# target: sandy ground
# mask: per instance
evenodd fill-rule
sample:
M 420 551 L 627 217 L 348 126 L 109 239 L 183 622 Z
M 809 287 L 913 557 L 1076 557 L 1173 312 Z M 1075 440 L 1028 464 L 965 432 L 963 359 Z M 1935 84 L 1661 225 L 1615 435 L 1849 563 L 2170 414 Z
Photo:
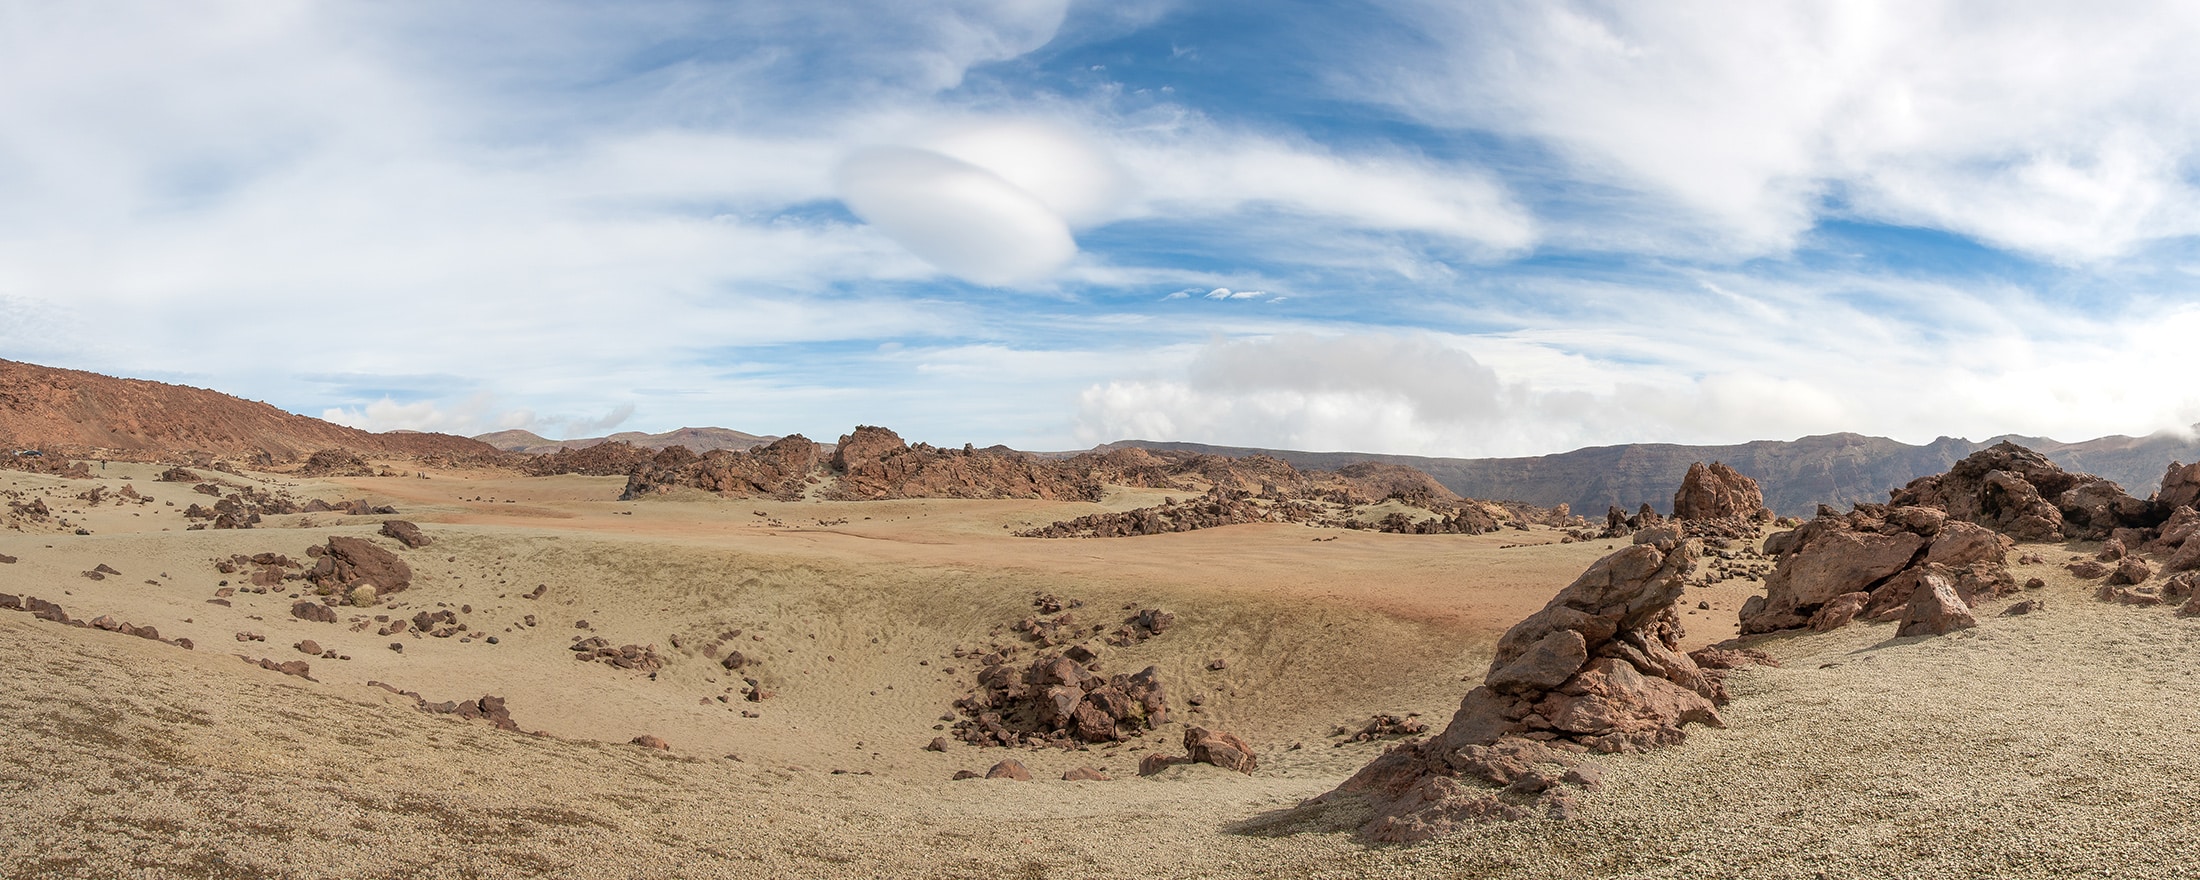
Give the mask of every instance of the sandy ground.
M 296 555 L 331 534 L 372 535 L 381 518 L 275 516 L 254 531 L 186 532 L 177 509 L 203 497 L 116 464 L 97 483 L 153 495 L 150 505 L 62 505 L 89 484 L 0 472 L 0 490 L 39 495 L 91 533 L 0 531 L 0 587 L 193 638 L 196 651 L 0 613 L 0 652 L 11 659 L 0 711 L 14 741 L 0 759 L 0 876 L 354 877 L 629 876 L 1211 877 L 1280 876 L 1583 877 L 2176 876 L 2200 851 L 2183 829 L 2200 771 L 2182 752 L 2200 714 L 2188 702 L 2196 627 L 2165 610 L 2102 606 L 2058 569 L 2038 568 L 2050 609 L 1937 640 L 1895 640 L 1886 624 L 1772 641 L 1787 666 L 1741 674 L 1726 728 L 1652 755 L 1607 759 L 1609 784 L 1576 820 L 1491 826 L 1423 847 L 1369 847 L 1352 841 L 1352 809 L 1298 810 L 1387 746 L 1337 743 L 1331 730 L 1379 711 L 1419 711 L 1440 727 L 1499 634 L 1605 551 L 1542 531 L 1470 537 L 1394 536 L 1263 525 L 1110 541 L 1011 539 L 1004 528 L 1091 512 L 1094 506 L 1016 502 L 762 503 L 695 497 L 616 503 L 619 480 L 454 474 L 325 482 L 265 478 L 302 496 L 394 503 L 438 542 L 409 552 L 417 582 L 381 614 L 470 605 L 464 619 L 500 644 L 387 636 L 289 619 L 287 597 L 237 594 L 232 608 L 212 605 L 215 557 L 268 550 Z M 1174 610 L 1180 626 L 1143 644 L 1102 653 L 1111 672 L 1158 666 L 1175 702 L 1201 695 L 1187 720 L 1240 733 L 1261 751 L 1262 770 L 1250 777 L 1198 765 L 1136 779 L 1138 756 L 1176 746 L 1177 724 L 1126 746 L 1079 751 L 921 750 L 974 672 L 949 654 L 988 643 L 1041 592 L 1082 599 L 1096 622 L 1115 622 L 1126 605 Z M 366 680 L 451 699 L 499 693 L 530 737 L 416 711 Z M 716 701 L 736 682 L 694 646 L 732 628 L 779 696 L 759 704 Z M 673 662 L 656 677 L 569 659 L 572 638 L 656 644 Z M 1748 582 L 1690 591 L 1692 642 L 1723 639 Z M 311 661 L 318 683 L 266 672 L 231 655 L 297 659 L 289 644 L 309 636 L 353 658 Z M 1027 762 L 1041 782 L 947 781 L 1010 755 Z M 1117 781 L 1061 783 L 1062 770 L 1098 766 Z M 623 744 L 641 732 L 670 740 L 670 755 Z M 93 582 L 80 573 L 104 562 L 124 574 Z M 1126 492 L 1108 506 L 1152 503 Z

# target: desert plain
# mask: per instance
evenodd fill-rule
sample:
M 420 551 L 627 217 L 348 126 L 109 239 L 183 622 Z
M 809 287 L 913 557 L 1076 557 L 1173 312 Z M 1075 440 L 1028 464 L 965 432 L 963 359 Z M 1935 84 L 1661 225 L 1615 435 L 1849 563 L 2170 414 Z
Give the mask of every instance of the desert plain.
M 12 741 L 0 761 L 0 875 L 12 877 L 1571 877 L 2186 876 L 2200 849 L 2188 829 L 2200 768 L 2189 760 L 2196 624 L 2165 609 L 2105 603 L 2060 564 L 2012 565 L 2046 609 L 1937 637 L 1897 637 L 1891 621 L 1753 638 L 1780 663 L 1734 670 L 1722 728 L 1694 725 L 1682 745 L 1597 758 L 1604 779 L 1570 817 L 1483 823 L 1415 845 L 1372 843 L 1354 834 L 1367 816 L 1348 799 L 1309 805 L 1398 741 L 1349 736 L 1381 712 L 1441 728 L 1488 666 L 1496 639 L 1625 539 L 1579 541 L 1544 526 L 1472 535 L 1409 535 L 1262 523 L 1127 538 L 1031 539 L 1013 533 L 1054 519 L 1153 505 L 1169 492 L 1113 486 L 1099 503 L 1018 500 L 774 501 L 680 491 L 621 502 L 623 479 L 397 464 L 376 478 L 200 472 L 218 485 L 389 507 L 395 515 L 268 515 L 254 529 L 187 530 L 192 483 L 158 482 L 165 465 L 112 462 L 81 479 L 0 470 L 0 492 L 50 508 L 52 526 L 0 532 L 0 591 L 38 596 L 83 619 L 156 626 L 163 642 L 0 611 L 0 650 L 11 660 L 0 708 Z M 1122 743 L 982 748 L 950 735 L 982 649 L 1018 643 L 1017 623 L 1051 600 L 1099 632 L 1148 607 L 1175 615 L 1167 631 L 1097 651 L 1101 672 L 1158 671 L 1173 709 L 1170 721 Z M 218 561 L 269 552 L 299 559 L 334 535 L 375 541 L 411 564 L 411 588 L 326 623 L 292 617 L 296 582 L 254 592 Z M 1761 585 L 1741 578 L 1690 586 L 1679 605 L 1689 648 L 1734 638 L 1738 609 Z M 1192 763 L 1140 776 L 1143 755 L 1178 752 L 1185 725 L 1227 730 L 1259 754 L 1252 774 Z M 655 670 L 573 660 L 581 638 L 648 647 Z M 457 637 L 382 632 L 376 619 L 448 611 L 467 626 Z M 517 731 L 420 707 L 501 696 Z M 1030 781 L 951 777 L 1011 758 L 1029 767 Z M 399 517 L 433 540 L 413 549 L 378 532 Z M 2097 543 L 2016 545 L 2057 564 Z M 751 660 L 736 672 L 717 660 L 734 648 Z M 309 678 L 263 667 L 303 659 Z M 1109 778 L 1065 782 L 1080 767 Z

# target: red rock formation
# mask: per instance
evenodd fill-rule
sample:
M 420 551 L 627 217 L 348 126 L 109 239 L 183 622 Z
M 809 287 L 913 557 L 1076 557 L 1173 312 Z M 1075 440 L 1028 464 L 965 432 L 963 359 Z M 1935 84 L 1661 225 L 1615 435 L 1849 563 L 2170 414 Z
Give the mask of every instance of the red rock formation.
M 1954 519 L 1983 525 L 2022 541 L 2053 541 L 2068 537 L 2084 540 L 2101 540 L 2111 536 L 2116 528 L 2157 526 L 2169 510 L 2129 496 L 2114 483 L 2092 475 L 2067 472 L 2039 453 L 2013 443 L 2004 442 L 1969 455 L 1944 474 L 1921 478 L 1894 492 L 1890 506 L 1923 506 L 1943 510 Z
M 1707 520 L 1733 518 L 1770 518 L 1761 490 L 1755 481 L 1721 462 L 1714 462 L 1707 466 L 1700 461 L 1691 465 L 1674 498 L 1674 517 L 1683 520 Z
M 1861 505 L 1849 514 L 1826 512 L 1800 528 L 1768 537 L 1764 548 L 1778 559 L 1766 582 L 1766 595 L 1750 598 L 1741 609 L 1741 632 L 1758 633 L 1809 626 L 1820 631 L 1842 625 L 1852 618 L 1884 619 L 1897 615 L 1915 594 L 1927 565 L 1943 565 L 1964 599 L 1971 604 L 2016 591 L 2016 585 L 2006 566 L 2006 552 L 2014 542 L 1981 526 L 1957 520 L 1932 507 Z M 1845 609 L 1860 592 L 1867 597 L 1862 605 Z
M 1439 736 L 1388 751 L 1320 801 L 1348 795 L 1366 798 L 1375 811 L 1362 833 L 1381 841 L 1421 840 L 1467 822 L 1569 814 L 1573 801 L 1562 786 L 1592 787 L 1596 775 L 1558 745 L 1613 753 L 1677 743 L 1689 723 L 1723 725 L 1713 701 L 1722 693 L 1718 679 L 1677 649 L 1681 628 L 1675 606 L 1700 547 L 1673 525 L 1637 533 L 1634 545 L 1600 559 L 1542 610 L 1512 627 L 1501 639 L 1483 683 L 1468 694 L 1447 728 Z

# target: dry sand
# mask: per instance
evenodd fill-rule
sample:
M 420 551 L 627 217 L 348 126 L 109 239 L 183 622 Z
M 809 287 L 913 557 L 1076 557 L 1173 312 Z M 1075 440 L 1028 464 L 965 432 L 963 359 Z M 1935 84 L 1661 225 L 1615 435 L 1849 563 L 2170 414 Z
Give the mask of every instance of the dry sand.
M 1499 632 L 1540 605 L 1606 548 L 1557 542 L 1553 531 L 1476 536 L 1398 536 L 1261 525 L 1112 541 L 1012 539 L 1004 529 L 1091 512 L 1093 505 L 1004 502 L 765 503 L 696 496 L 618 503 L 619 480 L 458 474 L 316 482 L 254 476 L 305 497 L 366 497 L 396 506 L 438 541 L 408 552 L 417 580 L 383 614 L 472 605 L 466 620 L 501 644 L 373 635 L 288 618 L 288 598 L 239 594 L 228 609 L 211 604 L 215 557 L 270 550 L 295 556 L 331 534 L 372 535 L 382 518 L 276 516 L 251 531 L 182 531 L 188 485 L 152 483 L 153 468 L 113 465 L 96 484 L 133 484 L 158 502 L 62 514 L 94 534 L 0 531 L 0 590 L 56 600 L 79 618 L 107 614 L 197 641 L 196 651 L 0 613 L 0 652 L 12 659 L 0 713 L 14 737 L 0 764 L 0 876 L 359 877 L 1155 877 L 1331 876 L 1556 877 L 2177 876 L 2200 852 L 2183 828 L 2200 770 L 2182 756 L 2199 714 L 2188 702 L 2195 626 L 2165 611 L 2100 605 L 2059 569 L 2041 568 L 2049 610 L 1936 640 L 1894 640 L 1887 624 L 1772 641 L 1787 666 L 1739 674 L 1727 730 L 1701 730 L 1679 749 L 1606 760 L 1608 784 L 1574 821 L 1491 825 L 1420 848 L 1355 843 L 1351 809 L 1300 810 L 1387 745 L 1333 745 L 1332 729 L 1382 711 L 1418 711 L 1441 727 Z M 1083 599 L 1093 622 L 1115 623 L 1126 605 L 1174 610 L 1180 626 L 1141 645 L 1102 652 L 1110 672 L 1158 665 L 1179 712 L 1195 692 L 1206 702 L 1186 719 L 1240 733 L 1262 752 L 1252 777 L 1197 765 L 1137 779 L 1138 756 L 1177 746 L 1178 724 L 1126 746 L 1085 750 L 921 749 L 975 671 L 947 656 L 1028 613 L 1036 592 Z M 384 681 L 438 700 L 502 694 L 528 737 L 417 710 L 365 681 Z M 715 701 L 737 682 L 694 647 L 733 627 L 778 696 L 760 704 Z M 592 631 L 615 643 L 653 643 L 673 661 L 658 677 L 570 659 L 569 641 Z M 1690 593 L 1692 644 L 1725 638 L 1747 582 Z M 317 684 L 256 668 L 231 655 L 296 659 L 290 643 L 309 636 L 354 658 L 311 661 Z M 43 494 L 54 507 L 90 484 L 0 472 L 0 489 Z M 1043 781 L 946 780 L 1013 755 Z M 1057 782 L 1080 764 L 1103 768 L 1116 782 Z M 644 732 L 672 742 L 670 755 L 624 744 Z M 79 573 L 103 562 L 125 574 L 94 582 Z M 1125 491 L 1106 506 L 1132 508 L 1157 499 Z

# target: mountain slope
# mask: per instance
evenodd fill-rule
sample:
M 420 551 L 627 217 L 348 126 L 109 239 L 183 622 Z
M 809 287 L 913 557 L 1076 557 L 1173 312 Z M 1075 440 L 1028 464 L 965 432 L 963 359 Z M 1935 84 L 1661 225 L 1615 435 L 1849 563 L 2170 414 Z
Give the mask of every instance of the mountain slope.
M 43 448 L 71 454 L 120 458 L 147 458 L 196 452 L 250 458 L 263 454 L 273 461 L 291 461 L 322 449 L 342 447 L 361 452 L 412 455 L 495 455 L 496 449 L 477 441 L 451 435 L 415 432 L 369 433 L 206 389 L 0 360 L 0 443 L 13 448 Z

